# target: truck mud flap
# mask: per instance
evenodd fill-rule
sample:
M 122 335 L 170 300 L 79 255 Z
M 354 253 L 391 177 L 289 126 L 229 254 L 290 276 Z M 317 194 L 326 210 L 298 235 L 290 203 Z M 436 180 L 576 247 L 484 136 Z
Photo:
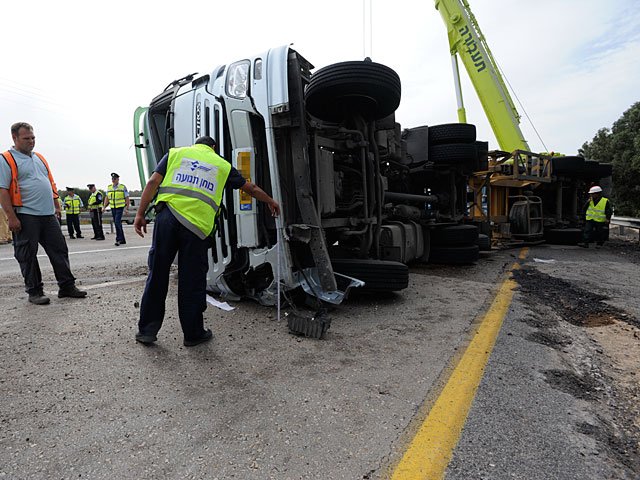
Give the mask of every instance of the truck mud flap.
M 289 314 L 287 318 L 287 325 L 291 334 L 302 336 L 310 338 L 321 339 L 330 327 L 331 322 L 330 318 L 322 308 L 321 310 L 311 317 L 305 317 L 295 311 Z

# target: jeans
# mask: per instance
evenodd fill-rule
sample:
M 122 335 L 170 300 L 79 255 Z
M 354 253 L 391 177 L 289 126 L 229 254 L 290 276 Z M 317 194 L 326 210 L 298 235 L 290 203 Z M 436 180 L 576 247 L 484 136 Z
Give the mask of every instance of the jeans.
M 126 243 L 124 232 L 122 226 L 122 217 L 124 209 L 123 207 L 119 208 L 112 208 L 111 210 L 116 231 L 116 242 Z
M 186 340 L 194 340 L 204 335 L 203 314 L 206 308 L 206 276 L 208 269 L 207 251 L 210 245 L 210 239 L 202 240 L 182 225 L 167 207 L 157 214 L 155 219 L 152 244 L 148 259 L 149 273 L 140 306 L 139 332 L 146 335 L 156 335 L 162 325 L 165 313 L 165 303 L 168 290 L 170 268 L 177 252 L 178 258 L 178 307 L 181 326 Z
M 41 216 L 22 214 L 16 214 L 21 223 L 21 231 L 13 233 L 14 256 L 19 263 L 25 283 L 25 290 L 29 295 L 42 293 L 43 289 L 42 277 L 37 257 L 39 243 L 43 247 L 52 265 L 57 282 L 61 289 L 75 285 L 75 279 L 70 269 L 67 245 L 61 231 L 60 225 L 55 215 Z

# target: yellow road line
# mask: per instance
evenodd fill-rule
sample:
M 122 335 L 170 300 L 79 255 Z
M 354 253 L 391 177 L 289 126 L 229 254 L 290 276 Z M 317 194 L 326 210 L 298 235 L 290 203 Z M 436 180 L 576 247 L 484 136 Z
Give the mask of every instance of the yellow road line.
M 515 283 L 509 276 L 501 285 L 497 294 L 464 353 L 423 423 L 418 430 L 392 475 L 392 480 L 442 479 L 458 441 L 490 355 L 512 299 Z M 522 260 L 527 256 L 528 248 L 522 248 L 518 258 Z M 512 266 L 511 271 L 520 267 L 517 263 Z

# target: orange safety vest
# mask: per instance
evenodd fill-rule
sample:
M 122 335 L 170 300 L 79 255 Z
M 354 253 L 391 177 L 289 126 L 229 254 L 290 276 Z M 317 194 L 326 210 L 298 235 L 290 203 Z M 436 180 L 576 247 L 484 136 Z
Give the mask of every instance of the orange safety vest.
M 18 180 L 18 170 L 16 161 L 10 151 L 7 151 L 1 154 L 11 169 L 11 181 L 9 187 L 10 198 L 14 207 L 19 207 L 23 206 Z M 47 162 L 41 154 L 34 152 L 37 157 L 42 161 L 47 170 L 49 180 L 51 184 L 54 199 L 59 198 L 56 185 Z

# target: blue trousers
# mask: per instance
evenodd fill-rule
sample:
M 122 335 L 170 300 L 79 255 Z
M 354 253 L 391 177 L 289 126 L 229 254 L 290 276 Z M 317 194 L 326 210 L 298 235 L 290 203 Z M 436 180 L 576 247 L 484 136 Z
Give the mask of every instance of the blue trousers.
M 194 340 L 204 335 L 203 314 L 206 308 L 206 276 L 208 269 L 207 252 L 211 242 L 207 239 L 202 240 L 182 225 L 175 217 L 168 208 L 163 208 L 155 218 L 152 244 L 148 259 L 149 272 L 140 306 L 139 332 L 146 335 L 156 335 L 162 326 L 165 313 L 165 303 L 168 290 L 170 268 L 177 253 L 178 256 L 178 306 L 180 323 L 186 340 Z
M 123 207 L 119 208 L 112 208 L 111 210 L 116 231 L 116 241 L 122 243 L 126 243 L 124 232 L 122 226 L 122 217 L 124 209 Z

